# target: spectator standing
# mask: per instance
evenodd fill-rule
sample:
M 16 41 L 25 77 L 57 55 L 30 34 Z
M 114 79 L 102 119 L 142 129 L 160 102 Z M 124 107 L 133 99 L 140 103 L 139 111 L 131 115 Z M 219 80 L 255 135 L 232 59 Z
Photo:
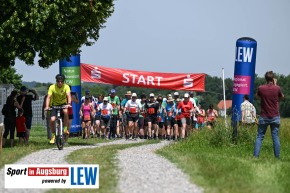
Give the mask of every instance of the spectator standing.
M 7 98 L 6 103 L 8 106 L 9 111 L 8 109 L 7 115 L 4 116 L 4 124 L 5 128 L 3 136 L 3 146 L 4 148 L 7 138 L 7 137 L 10 133 L 10 146 L 13 147 L 14 143 L 15 132 L 16 122 L 16 112 L 15 110 L 16 108 L 21 109 L 21 107 L 19 104 L 16 99 L 18 94 L 18 92 L 14 90 L 11 93 Z
M 261 100 L 261 113 L 260 113 L 258 129 L 254 150 L 254 157 L 259 157 L 260 151 L 262 144 L 268 125 L 270 125 L 272 138 L 273 142 L 274 154 L 276 158 L 280 159 L 280 150 L 279 131 L 280 123 L 279 104 L 279 100 L 284 100 L 284 95 L 280 88 L 277 84 L 276 79 L 274 79 L 274 73 L 271 71 L 267 71 L 265 75 L 266 84 L 259 86 L 256 94 L 256 98 Z
M 27 87 L 23 86 L 20 89 L 20 94 L 17 98 L 17 100 L 24 112 L 23 113 L 24 118 L 25 116 L 26 124 L 25 122 L 27 130 L 26 131 L 26 141 L 28 144 L 30 134 L 30 130 L 32 125 L 32 119 L 33 115 L 32 110 L 32 101 L 38 100 L 40 98 L 34 89 L 28 89 Z
M 18 112 L 18 117 L 16 118 L 16 122 L 17 136 L 19 139 L 19 144 L 22 145 L 23 145 L 23 143 L 27 144 L 26 137 L 25 138 L 26 134 L 26 130 L 27 130 L 25 122 L 26 122 L 25 117 L 23 115 L 23 109 L 19 109 Z
M 254 105 L 249 101 L 249 97 L 248 95 L 244 95 L 244 101 L 241 105 L 242 117 L 242 123 L 247 124 L 251 124 L 255 123 L 255 111 L 256 113 Z

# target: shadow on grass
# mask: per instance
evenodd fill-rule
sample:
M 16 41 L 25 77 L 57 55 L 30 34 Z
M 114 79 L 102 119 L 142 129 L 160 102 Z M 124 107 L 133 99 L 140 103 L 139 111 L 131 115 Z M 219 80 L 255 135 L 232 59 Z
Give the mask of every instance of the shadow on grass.
M 95 146 L 99 143 L 101 142 L 90 143 L 80 142 L 68 142 L 69 146 Z

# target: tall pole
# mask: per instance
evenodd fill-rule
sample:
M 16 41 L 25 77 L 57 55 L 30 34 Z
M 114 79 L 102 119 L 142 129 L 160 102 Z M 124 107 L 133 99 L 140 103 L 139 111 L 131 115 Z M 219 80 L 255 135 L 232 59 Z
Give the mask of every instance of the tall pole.
M 227 110 L 226 103 L 225 88 L 225 81 L 224 72 L 224 68 L 222 68 L 222 72 L 223 86 L 223 92 L 224 106 L 223 104 L 224 108 L 224 112 L 225 124 L 227 127 L 227 120 L 226 122 L 227 114 L 226 108 Z

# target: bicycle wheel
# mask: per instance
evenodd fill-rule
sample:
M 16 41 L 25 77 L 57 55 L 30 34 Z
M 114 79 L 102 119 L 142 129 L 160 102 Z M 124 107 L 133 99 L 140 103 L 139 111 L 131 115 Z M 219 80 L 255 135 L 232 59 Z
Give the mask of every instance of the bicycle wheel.
M 64 146 L 64 141 L 63 136 L 58 136 L 60 135 L 56 136 L 56 143 L 59 150 L 62 150 Z

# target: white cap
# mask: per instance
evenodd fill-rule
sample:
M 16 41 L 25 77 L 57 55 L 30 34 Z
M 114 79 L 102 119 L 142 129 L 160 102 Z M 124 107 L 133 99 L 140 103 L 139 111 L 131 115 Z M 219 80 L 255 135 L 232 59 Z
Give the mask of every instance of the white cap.
M 150 93 L 149 97 L 154 97 L 155 96 L 154 93 Z
M 172 95 L 170 94 L 168 94 L 167 97 L 172 97 Z
M 171 102 L 174 101 L 172 97 L 169 97 L 167 100 L 167 102 Z
M 132 97 L 137 97 L 137 95 L 138 94 L 134 93 L 133 92 Z
M 175 97 L 176 95 L 180 95 L 179 94 L 178 92 L 174 92 Z
M 184 95 L 185 98 L 188 98 L 189 96 L 188 92 L 187 94 L 186 92 Z
M 108 97 L 104 97 L 103 101 L 108 101 Z

